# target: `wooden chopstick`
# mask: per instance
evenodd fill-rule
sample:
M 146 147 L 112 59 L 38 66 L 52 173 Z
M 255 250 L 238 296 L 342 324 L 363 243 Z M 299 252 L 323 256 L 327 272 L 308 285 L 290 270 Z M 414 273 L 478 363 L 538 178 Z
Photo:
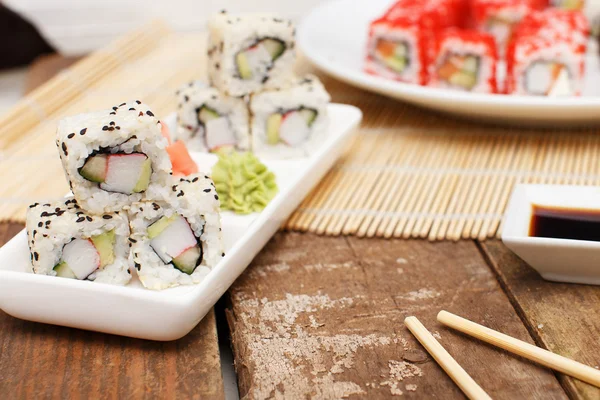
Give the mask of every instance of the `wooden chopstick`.
M 438 321 L 452 328 L 528 359 L 591 384 L 600 388 L 600 371 L 596 369 L 528 343 L 498 332 L 453 314 L 446 311 L 440 311 L 437 317 Z
M 469 375 L 431 334 L 416 317 L 410 316 L 405 319 L 405 325 L 429 353 L 464 393 L 470 399 L 492 399 Z

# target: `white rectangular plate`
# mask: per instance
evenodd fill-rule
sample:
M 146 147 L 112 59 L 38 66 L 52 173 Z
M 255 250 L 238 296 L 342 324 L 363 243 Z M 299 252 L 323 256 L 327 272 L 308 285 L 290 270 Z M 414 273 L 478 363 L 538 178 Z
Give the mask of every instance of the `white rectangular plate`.
M 137 279 L 124 287 L 38 275 L 29 272 L 31 268 L 26 233 L 22 231 L 0 249 L 0 308 L 14 317 L 34 321 L 153 340 L 176 340 L 192 330 L 249 264 L 255 256 L 311 190 L 323 177 L 341 154 L 362 117 L 360 110 L 349 105 L 331 104 L 329 108 L 330 124 L 325 141 L 316 153 L 306 158 L 277 161 L 263 161 L 275 173 L 280 192 L 260 214 L 240 216 L 225 211 L 222 216 L 223 234 L 227 254 L 223 259 L 200 284 L 157 291 L 144 290 Z M 204 173 L 216 160 L 216 156 L 196 153 L 193 157 Z M 175 118 L 164 119 L 171 125 Z

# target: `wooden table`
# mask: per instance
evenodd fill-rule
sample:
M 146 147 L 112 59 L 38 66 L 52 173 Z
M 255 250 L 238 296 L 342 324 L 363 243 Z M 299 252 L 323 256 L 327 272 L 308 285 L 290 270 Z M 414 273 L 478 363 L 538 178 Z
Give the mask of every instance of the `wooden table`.
M 467 241 L 459 243 L 323 237 L 310 234 L 278 233 L 229 291 L 226 310 L 241 396 L 248 398 L 391 398 L 463 398 L 462 394 L 403 326 L 404 317 L 415 314 L 472 376 L 495 399 L 554 399 L 575 398 L 600 399 L 600 390 L 442 327 L 434 318 L 442 308 L 595 367 L 600 366 L 600 287 L 548 283 L 497 241 L 483 243 Z M 21 321 L 0 312 L 0 393 L 10 398 L 190 398 L 224 398 L 214 313 L 209 314 L 191 334 L 176 342 L 157 343 Z M 66 63 L 57 58 L 33 66 L 31 86 L 36 85 L 42 72 L 46 78 Z M 0 242 L 5 242 L 23 227 L 17 224 L 0 225 Z

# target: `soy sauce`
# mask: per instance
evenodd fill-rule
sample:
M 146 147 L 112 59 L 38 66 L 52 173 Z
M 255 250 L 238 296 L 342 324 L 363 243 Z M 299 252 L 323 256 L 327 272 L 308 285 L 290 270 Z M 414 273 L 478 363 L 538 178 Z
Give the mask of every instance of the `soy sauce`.
M 538 237 L 568 239 L 592 241 L 600 241 L 600 210 L 562 208 L 533 205 L 532 215 L 529 232 L 529 236 Z

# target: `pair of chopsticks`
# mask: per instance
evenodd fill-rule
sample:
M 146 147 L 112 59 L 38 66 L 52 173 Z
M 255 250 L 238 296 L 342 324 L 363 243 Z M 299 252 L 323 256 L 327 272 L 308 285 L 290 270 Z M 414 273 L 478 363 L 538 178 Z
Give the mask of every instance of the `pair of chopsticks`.
M 445 311 L 440 311 L 437 317 L 438 322 L 486 342 L 555 370 L 571 376 L 600 388 L 600 371 L 588 366 L 525 342 L 514 338 Z M 405 325 L 464 393 L 469 399 L 492 399 L 489 395 L 485 392 L 451 356 L 421 323 L 415 316 L 405 318 Z

